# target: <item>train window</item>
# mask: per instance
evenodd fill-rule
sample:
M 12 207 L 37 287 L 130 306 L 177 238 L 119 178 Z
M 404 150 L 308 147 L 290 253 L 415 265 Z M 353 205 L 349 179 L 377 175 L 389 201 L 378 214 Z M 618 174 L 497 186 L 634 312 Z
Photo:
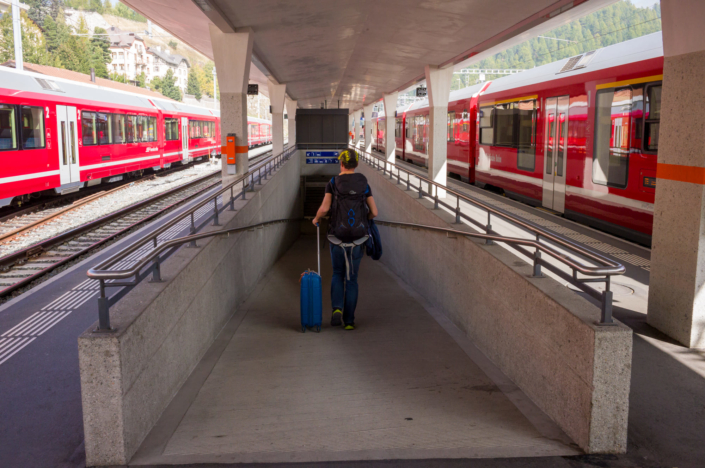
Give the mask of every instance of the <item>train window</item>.
M 449 112 L 447 118 L 447 142 L 454 142 L 455 140 L 455 112 Z
M 16 118 L 15 107 L 10 105 L 0 104 L 0 151 L 7 150 L 17 150 L 17 145 Z
M 149 142 L 153 142 L 157 141 L 156 117 L 147 117 L 148 121 L 148 140 Z
M 83 146 L 90 146 L 98 144 L 96 136 L 96 120 L 97 116 L 96 113 L 84 111 L 82 114 L 82 140 Z
M 110 114 L 110 124 L 112 143 L 117 144 L 121 144 L 127 141 L 126 137 L 125 122 L 126 116 L 119 114 Z
M 257 127 L 259 127 L 255 124 L 250 124 L 249 127 L 249 136 L 252 137 L 258 136 L 258 131 Z
M 179 130 L 178 119 L 172 118 L 165 118 L 165 140 L 170 141 L 174 141 L 179 140 Z
M 401 138 L 402 136 L 402 119 L 398 118 L 395 121 L 395 138 Z
M 36 149 L 45 147 L 44 114 L 44 109 L 40 107 L 21 106 L 21 120 L 22 124 L 21 129 L 22 147 L 25 149 Z
M 593 148 L 593 182 L 599 184 L 622 188 L 627 187 L 630 140 L 630 132 L 632 104 L 632 88 L 621 88 L 619 89 L 607 89 L 598 91 L 596 97 L 595 137 Z
M 480 144 L 488 145 L 492 145 L 494 142 L 494 130 L 492 126 L 492 119 L 493 107 L 491 106 L 480 108 L 479 113 L 480 141 Z
M 514 146 L 515 133 L 514 120 L 515 122 L 516 108 L 515 103 L 509 103 L 505 104 L 499 104 L 495 106 L 494 113 L 495 145 L 502 146 Z
M 112 142 L 110 128 L 109 115 L 104 113 L 97 113 L 95 119 L 95 135 L 97 138 L 97 144 L 102 145 L 111 144 Z
M 646 96 L 646 107 L 644 123 L 644 130 L 643 147 L 645 151 L 652 152 L 657 152 L 658 146 L 661 105 L 661 99 L 662 85 L 651 85 L 647 87 Z
M 533 172 L 535 168 L 535 154 L 536 100 L 518 102 L 516 106 L 517 110 L 517 168 Z
M 127 143 L 139 142 L 139 140 L 135 140 L 136 124 L 136 116 L 128 115 L 125 120 L 126 139 Z

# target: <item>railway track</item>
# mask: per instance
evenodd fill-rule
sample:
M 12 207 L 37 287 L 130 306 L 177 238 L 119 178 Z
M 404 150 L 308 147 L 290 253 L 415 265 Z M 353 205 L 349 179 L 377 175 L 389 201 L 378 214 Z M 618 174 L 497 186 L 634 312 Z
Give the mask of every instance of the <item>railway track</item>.
M 20 294 L 43 281 L 62 267 L 66 268 L 71 264 L 142 225 L 168 212 L 179 205 L 194 198 L 220 183 L 220 173 L 216 172 L 147 199 L 132 205 L 9 255 L 0 258 L 0 303 Z M 250 159 L 250 164 L 255 164 L 272 153 L 268 152 Z
M 98 186 L 85 188 L 77 192 L 57 197 L 44 197 L 17 207 L 5 207 L 0 210 L 0 223 L 7 224 L 11 224 L 20 227 L 22 222 L 20 218 L 30 217 L 35 220 L 77 203 L 87 198 L 93 197 L 97 194 L 116 189 L 134 183 L 155 178 L 159 178 L 194 167 L 195 164 L 200 164 L 207 161 L 206 160 L 183 166 L 176 166 L 154 173 L 145 175 L 138 178 L 131 179 L 127 178 L 121 181 L 108 184 L 102 184 Z M 1 224 L 0 226 L 0 236 L 7 231 Z

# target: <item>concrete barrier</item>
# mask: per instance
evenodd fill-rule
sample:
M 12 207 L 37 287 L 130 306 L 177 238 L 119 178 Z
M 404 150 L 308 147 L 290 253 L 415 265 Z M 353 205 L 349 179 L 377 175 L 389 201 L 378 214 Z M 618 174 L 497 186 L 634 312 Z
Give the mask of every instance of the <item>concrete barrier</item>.
M 442 234 L 428 231 L 380 227 L 384 250 L 382 261 L 450 319 L 512 380 L 587 453 L 625 453 L 627 445 L 627 425 L 631 367 L 632 331 L 621 323 L 613 327 L 597 327 L 600 315 L 598 308 L 551 278 L 532 278 L 532 267 L 502 247 L 464 238 L 449 238 Z M 397 185 L 366 164 L 361 164 L 359 171 L 367 176 L 382 219 L 454 228 L 454 216 L 442 210 L 434 210 L 431 202 L 418 200 L 416 193 L 404 191 L 404 185 Z
M 94 334 L 95 325 L 81 335 L 78 340 L 87 466 L 126 465 L 129 460 L 230 317 L 250 294 L 256 284 L 280 256 L 288 249 L 299 233 L 299 223 L 285 223 L 227 237 L 199 241 L 198 249 L 182 248 L 162 265 L 163 283 L 143 282 L 111 309 L 111 321 L 117 332 L 106 334 Z M 212 227 L 207 230 L 234 228 L 274 219 L 301 217 L 300 182 L 300 166 L 297 154 L 255 192 L 248 194 L 248 202 L 236 212 L 224 211 L 220 218 L 223 227 Z

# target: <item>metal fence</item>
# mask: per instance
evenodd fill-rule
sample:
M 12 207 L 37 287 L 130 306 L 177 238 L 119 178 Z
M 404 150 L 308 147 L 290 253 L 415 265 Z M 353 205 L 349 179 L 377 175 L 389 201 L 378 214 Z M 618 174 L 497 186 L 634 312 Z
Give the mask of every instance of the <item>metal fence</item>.
M 578 244 L 567 238 L 550 232 L 535 224 L 517 217 L 508 212 L 492 206 L 389 162 L 385 158 L 354 148 L 361 155 L 361 159 L 399 184 L 406 185 L 406 189 L 418 192 L 418 199 L 426 198 L 433 201 L 435 210 L 442 206 L 455 214 L 455 221 L 458 225 L 464 220 L 484 231 L 485 235 L 453 230 L 444 230 L 456 234 L 485 239 L 486 243 L 502 242 L 517 251 L 533 259 L 533 276 L 542 277 L 541 268 L 545 268 L 600 302 L 601 306 L 601 314 L 600 325 L 614 325 L 612 314 L 613 295 L 610 286 L 612 276 L 624 274 L 626 270 L 623 265 L 592 250 Z M 501 219 L 521 229 L 531 235 L 534 239 L 525 239 L 504 237 L 492 229 L 492 217 Z M 486 211 L 486 225 L 461 211 L 461 203 Z M 571 270 L 571 275 L 542 258 L 542 252 Z M 399 227 L 414 227 L 405 223 L 395 223 L 382 221 L 378 224 Z M 545 242 L 550 242 L 569 252 L 570 256 L 563 254 Z M 606 288 L 602 292 L 591 286 L 591 283 L 604 283 Z M 421 228 L 440 231 L 444 229 L 427 226 L 415 226 Z M 439 192 L 447 195 L 439 197 Z M 583 259 L 594 264 L 587 264 Z
M 214 226 L 219 226 L 219 214 L 228 208 L 233 212 L 235 199 L 241 196 L 245 199 L 247 191 L 254 191 L 255 184 L 260 184 L 291 157 L 297 148 L 291 146 L 278 155 L 273 155 L 256 164 L 249 171 L 223 187 L 215 193 L 136 242 L 121 250 L 88 271 L 87 276 L 99 281 L 100 293 L 98 298 L 99 320 L 98 332 L 111 332 L 109 308 L 151 274 L 153 281 L 161 281 L 161 264 L 180 247 L 186 243 L 196 246 L 196 240 L 219 235 L 227 235 L 246 230 L 282 222 L 290 220 L 277 220 L 241 228 L 198 234 L 196 233 L 212 221 Z M 158 237 L 182 221 L 190 218 L 190 236 L 174 239 L 159 245 Z M 123 269 L 116 267 L 118 263 L 123 261 L 148 244 L 152 244 L 155 249 L 128 269 Z M 205 219 L 197 223 L 196 212 L 209 205 L 213 206 L 211 214 Z M 111 297 L 106 293 L 106 288 L 123 288 Z M 222 197 L 220 208 L 217 200 Z M 226 204 L 225 199 L 229 194 L 229 200 Z

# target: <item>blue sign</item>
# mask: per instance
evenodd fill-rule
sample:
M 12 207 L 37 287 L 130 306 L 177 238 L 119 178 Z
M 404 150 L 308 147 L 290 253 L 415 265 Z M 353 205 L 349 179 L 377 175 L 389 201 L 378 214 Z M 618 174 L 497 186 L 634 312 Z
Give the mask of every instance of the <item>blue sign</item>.
M 336 157 L 336 159 L 339 155 L 339 151 L 318 151 L 310 152 L 306 151 L 306 157 Z
M 336 164 L 339 162 L 337 158 L 307 158 L 306 161 L 307 164 Z

